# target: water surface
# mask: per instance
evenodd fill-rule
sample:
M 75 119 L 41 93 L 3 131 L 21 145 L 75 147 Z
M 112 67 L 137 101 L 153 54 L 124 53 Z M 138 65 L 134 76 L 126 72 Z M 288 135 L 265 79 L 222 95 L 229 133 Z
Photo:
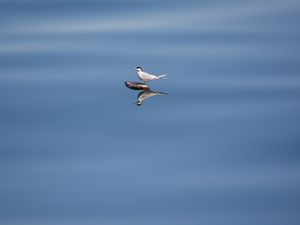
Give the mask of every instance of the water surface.
M 0 125 L 0 198 L 0 223 L 13 225 L 34 224 L 80 224 L 136 225 L 157 224 L 260 225 L 299 224 L 300 184 L 299 148 L 300 144 L 300 54 L 299 37 L 300 5 L 298 1 L 204 1 L 118 1 L 81 1 L 36 1 L 1 0 L 0 5 Z M 169 80 L 153 81 L 150 87 L 156 91 L 168 92 L 168 96 L 155 96 L 145 100 L 140 108 L 134 105 L 138 92 L 125 88 L 124 81 L 138 81 L 134 72 L 127 70 L 138 65 L 153 73 L 168 73 Z

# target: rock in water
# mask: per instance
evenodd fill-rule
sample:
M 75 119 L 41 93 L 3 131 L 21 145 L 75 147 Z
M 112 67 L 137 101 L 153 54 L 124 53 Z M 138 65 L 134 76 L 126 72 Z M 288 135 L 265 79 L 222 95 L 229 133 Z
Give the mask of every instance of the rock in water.
M 126 86 L 127 87 L 134 90 L 150 90 L 150 88 L 146 84 L 138 82 L 132 82 L 126 81 L 128 82 L 124 82 L 124 83 Z

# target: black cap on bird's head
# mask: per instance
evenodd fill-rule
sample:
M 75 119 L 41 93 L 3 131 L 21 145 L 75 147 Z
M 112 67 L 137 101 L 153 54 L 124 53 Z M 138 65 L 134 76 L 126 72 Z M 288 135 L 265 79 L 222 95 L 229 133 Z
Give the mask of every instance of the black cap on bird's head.
M 143 69 L 139 66 L 137 66 L 136 68 L 137 70 L 141 70 Z

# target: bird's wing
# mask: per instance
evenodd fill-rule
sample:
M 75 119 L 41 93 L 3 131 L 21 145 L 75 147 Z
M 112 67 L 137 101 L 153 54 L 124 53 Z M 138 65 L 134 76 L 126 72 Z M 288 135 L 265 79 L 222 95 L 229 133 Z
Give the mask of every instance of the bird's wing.
M 143 71 L 143 72 L 142 76 L 147 77 L 155 78 L 156 76 L 156 75 L 148 73 Z

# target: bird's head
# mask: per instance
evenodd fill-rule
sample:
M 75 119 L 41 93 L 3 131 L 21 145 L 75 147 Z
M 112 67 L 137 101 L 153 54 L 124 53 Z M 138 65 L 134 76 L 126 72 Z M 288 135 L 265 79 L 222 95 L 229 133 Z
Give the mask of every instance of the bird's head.
M 138 66 L 135 68 L 137 70 L 135 71 L 139 71 L 137 72 L 142 71 L 142 68 L 139 66 Z
M 143 102 L 144 101 L 137 100 L 135 104 L 137 105 L 135 106 L 141 106 Z

